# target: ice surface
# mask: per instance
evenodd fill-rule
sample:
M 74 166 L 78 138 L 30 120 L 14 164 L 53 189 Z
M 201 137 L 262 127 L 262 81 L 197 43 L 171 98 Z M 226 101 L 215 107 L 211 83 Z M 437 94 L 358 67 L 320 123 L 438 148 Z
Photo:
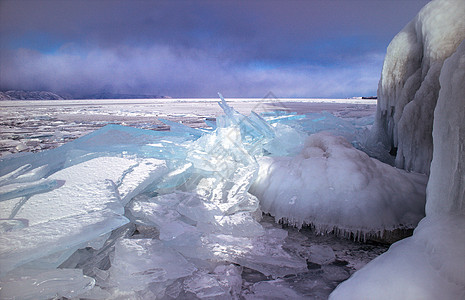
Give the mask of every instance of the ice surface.
M 433 151 L 433 142 L 431 133 L 433 126 L 433 113 L 437 102 L 440 85 L 439 80 L 440 71 L 445 59 L 450 56 L 465 37 L 465 2 L 458 0 L 441 0 L 429 2 L 421 11 L 402 31 L 397 34 L 388 47 L 378 90 L 378 102 L 376 119 L 374 129 L 374 140 L 382 142 L 388 151 L 397 148 L 396 167 L 428 174 Z
M 0 201 L 2 224 L 0 245 L 1 282 L 20 282 L 20 277 L 62 269 L 82 269 L 84 275 L 95 279 L 95 286 L 81 293 L 79 297 L 102 299 L 156 299 L 166 297 L 186 299 L 215 297 L 236 299 L 243 296 L 243 279 L 248 276 L 265 280 L 280 278 L 291 291 L 293 277 L 302 289 L 311 281 L 316 290 L 305 295 L 327 295 L 330 289 L 349 274 L 346 265 L 336 265 L 339 253 L 323 246 L 313 246 L 306 252 L 297 241 L 290 247 L 288 233 L 277 225 L 263 222 L 259 199 L 248 191 L 259 175 L 261 159 L 296 160 L 313 152 L 305 148 L 308 135 L 323 130 L 332 132 L 313 136 L 315 140 L 323 136 L 322 140 L 335 141 L 335 153 L 345 153 L 339 148 L 347 148 L 351 154 L 334 162 L 342 170 L 336 178 L 344 178 L 356 169 L 369 170 L 378 164 L 356 151 L 344 137 L 355 144 L 360 132 L 370 124 L 369 120 L 341 120 L 328 113 L 299 115 L 283 112 L 243 115 L 235 110 L 222 98 L 220 105 L 226 115 L 218 116 L 212 130 L 200 130 L 167 121 L 171 131 L 153 131 L 114 125 L 107 126 L 56 149 L 35 154 L 7 157 L 1 160 L 0 179 L 4 201 Z M 368 171 L 354 177 L 360 186 L 374 178 L 382 185 L 385 181 L 376 179 L 375 172 Z M 259 296 L 264 290 L 254 278 L 245 288 Z M 387 200 L 372 210 L 388 219 L 384 212 Z M 368 223 L 359 234 L 378 229 Z M 277 182 L 275 189 L 284 193 L 286 189 Z M 361 158 L 351 166 L 350 155 Z M 383 172 L 390 174 L 394 169 L 388 166 Z M 277 289 L 281 281 L 269 282 Z M 53 292 L 61 296 L 58 284 Z M 298 191 L 303 194 L 306 188 L 303 184 Z M 342 185 L 350 191 L 350 184 Z M 314 171 L 321 173 L 317 164 Z M 332 216 L 323 207 L 322 212 Z M 379 188 L 375 182 L 373 190 Z
M 431 165 L 431 175 L 427 186 L 426 216 L 419 224 L 412 237 L 403 240 L 392 245 L 388 251 L 371 262 L 338 287 L 331 295 L 330 299 L 465 299 L 465 236 L 463 232 L 465 225 L 465 165 L 465 125 L 463 121 L 465 117 L 465 44 L 463 40 L 455 52 L 445 60 L 439 79 L 440 90 L 434 92 L 439 95 L 434 115 L 433 136 L 434 146 L 433 159 Z M 419 13 L 426 18 L 443 20 L 439 27 L 426 29 L 443 31 L 445 38 L 452 36 L 463 39 L 463 35 L 455 34 L 454 27 L 449 31 L 447 18 L 454 20 L 460 24 L 465 18 L 464 3 L 460 1 L 434 1 Z M 440 48 L 442 43 L 434 40 L 434 47 Z M 460 14 L 462 20 L 455 20 L 456 13 Z M 434 84 L 427 88 L 436 88 Z M 454 8 L 454 12 L 449 11 Z
M 305 224 L 314 226 L 318 232 L 325 233 L 335 230 L 338 234 L 350 236 L 352 234 L 355 239 L 364 239 L 366 235 L 382 235 L 384 231 L 399 228 L 414 228 L 424 214 L 426 176 L 408 173 L 377 161 L 353 147 L 343 137 L 335 137 L 326 133 L 318 133 L 310 136 L 307 140 L 304 148 L 300 154 L 294 157 L 264 157 L 259 160 L 260 166 L 259 174 L 250 191 L 260 199 L 262 210 L 274 216 L 278 219 L 299 227 Z
M 74 269 L 56 269 L 36 274 L 32 274 L 18 278 L 12 278 L 6 281 L 0 282 L 0 294 L 2 299 L 47 299 L 63 297 L 72 298 L 83 295 L 94 287 L 95 283 L 94 279 L 87 276 L 83 276 L 82 270 Z

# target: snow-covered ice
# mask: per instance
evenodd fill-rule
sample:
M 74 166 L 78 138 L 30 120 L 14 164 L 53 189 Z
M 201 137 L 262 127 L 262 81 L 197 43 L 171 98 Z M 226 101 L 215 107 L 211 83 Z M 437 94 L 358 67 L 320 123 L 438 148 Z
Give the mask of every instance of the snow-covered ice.
M 428 174 L 433 152 L 433 142 L 431 133 L 433 126 L 433 115 L 440 89 L 439 78 L 444 60 L 452 54 L 465 37 L 465 2 L 460 0 L 447 0 L 445 1 L 432 1 L 421 10 L 418 15 L 399 32 L 389 44 L 378 89 L 378 105 L 373 140 L 382 142 L 387 149 L 393 152 L 397 151 L 396 162 L 397 167 Z
M 430 40 L 426 38 L 418 43 L 432 44 L 433 49 L 450 52 L 453 45 L 460 45 L 446 61 L 440 70 L 439 82 L 440 90 L 434 82 L 422 83 L 423 89 L 431 89 L 438 96 L 436 106 L 428 109 L 434 109 L 434 120 L 432 134 L 434 145 L 430 176 L 427 188 L 426 215 L 415 230 L 413 236 L 393 244 L 388 251 L 371 262 L 338 287 L 331 295 L 331 299 L 465 299 L 465 236 L 463 232 L 465 225 L 465 125 L 463 121 L 465 117 L 465 46 L 464 35 L 465 5 L 463 1 L 453 1 L 435 0 L 425 7 L 414 21 L 419 19 L 430 20 L 424 26 L 424 36 L 444 36 L 444 39 Z M 457 27 L 447 25 L 451 24 L 459 24 L 460 33 L 456 31 Z
M 456 31 L 463 27 L 464 2 L 437 0 L 430 3 L 394 40 L 389 49 L 380 83 L 380 103 L 372 135 L 368 134 L 374 118 L 367 115 L 340 118 L 327 112 L 293 113 L 285 104 L 273 103 L 272 107 L 282 106 L 280 110 L 267 110 L 259 107 L 251 114 L 237 111 L 220 96 L 219 108 L 224 112 L 206 120 L 204 126 L 191 126 L 155 113 L 149 117 L 162 117 L 165 125 L 132 127 L 108 125 L 54 149 L 37 153 L 7 155 L 0 161 L 0 270 L 0 298 L 19 298 L 160 299 L 255 299 L 268 297 L 325 299 L 334 288 L 385 248 L 370 244 L 359 244 L 325 235 L 330 232 L 358 239 L 415 227 L 424 214 L 426 175 L 409 173 L 378 161 L 367 154 L 389 159 L 389 154 L 376 144 L 379 139 L 389 147 L 398 148 L 396 164 L 404 169 L 429 172 L 428 139 L 422 139 L 429 126 L 407 142 L 418 124 L 426 124 L 435 94 L 439 95 L 434 121 L 434 153 L 426 205 L 426 217 L 419 224 L 412 237 L 401 241 L 338 287 L 331 296 L 335 299 L 362 298 L 432 298 L 455 299 L 464 297 L 465 242 L 462 237 L 464 201 L 463 147 L 465 44 L 461 45 L 455 53 L 442 64 L 464 37 Z M 112 114 L 137 118 L 144 112 L 115 105 Z M 32 149 L 22 136 L 19 144 L 7 143 L 12 152 Z M 54 131 L 51 140 L 56 144 L 64 137 L 62 132 Z M 100 113 L 102 108 L 90 107 L 79 114 Z M 291 225 L 312 225 L 299 231 Z M 418 105 L 419 98 L 427 99 L 428 105 Z M 286 224 L 277 224 L 264 211 Z M 386 95 L 400 95 L 400 100 L 391 100 Z M 425 59 L 415 62 L 419 50 Z M 409 93 L 418 95 L 417 101 L 407 97 Z M 423 112 L 415 118 L 418 107 Z M 415 152 L 425 145 L 425 152 Z
M 37 153 L 2 158 L 1 190 L 2 224 L 0 259 L 2 270 L 1 284 L 5 293 L 21 287 L 28 293 L 41 297 L 70 295 L 96 299 L 126 297 L 149 299 L 168 297 L 191 298 L 252 296 L 260 293 L 256 282 L 300 274 L 298 282 L 305 281 L 309 261 L 323 271 L 321 279 L 316 279 L 322 294 L 327 294 L 352 271 L 360 267 L 358 263 L 335 265 L 337 258 L 347 259 L 347 254 L 323 253 L 324 246 L 314 246 L 309 254 L 300 243 L 308 239 L 304 236 L 294 241 L 279 225 L 263 222 L 259 199 L 248 192 L 259 173 L 257 158 L 264 156 L 293 155 L 303 147 L 308 134 L 325 130 L 355 141 L 369 124 L 358 116 L 341 120 L 328 113 L 311 113 L 300 115 L 283 111 L 270 111 L 246 116 L 234 110 L 223 100 L 219 103 L 226 114 L 209 120 L 209 129 L 193 129 L 182 124 L 165 121 L 171 126 L 171 131 L 154 131 L 115 125 L 109 125 L 55 149 Z M 36 276 L 46 282 L 76 268 L 84 271 L 69 277 L 75 285 L 65 283 L 41 292 L 34 282 Z M 341 268 L 343 276 L 329 276 Z M 270 283 L 280 285 L 279 280 Z
M 398 229 L 413 229 L 424 216 L 426 175 L 408 173 L 385 164 L 356 149 L 342 137 L 338 137 L 325 133 L 318 133 L 308 137 L 302 150 L 298 155 L 291 157 L 263 157 L 259 159 L 260 168 L 258 177 L 250 191 L 260 199 L 262 210 L 283 221 L 299 227 L 305 224 L 313 226 L 319 233 L 328 233 L 334 231 L 340 235 L 365 240 L 366 235 L 381 236 L 387 231 Z

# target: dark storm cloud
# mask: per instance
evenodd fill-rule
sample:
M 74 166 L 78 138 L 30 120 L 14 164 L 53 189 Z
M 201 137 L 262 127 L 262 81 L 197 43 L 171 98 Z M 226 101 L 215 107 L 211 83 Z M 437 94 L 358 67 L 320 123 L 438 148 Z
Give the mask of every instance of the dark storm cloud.
M 399 1 L 322 1 L 80 1 L 14 1 L 2 0 L 0 4 L 0 89 L 47 89 L 79 95 L 103 91 L 126 93 L 154 93 L 187 97 L 215 96 L 217 91 L 229 92 L 231 96 L 261 96 L 270 90 L 282 96 L 350 96 L 356 94 L 375 92 L 385 49 L 390 40 L 428 1 L 423 0 Z

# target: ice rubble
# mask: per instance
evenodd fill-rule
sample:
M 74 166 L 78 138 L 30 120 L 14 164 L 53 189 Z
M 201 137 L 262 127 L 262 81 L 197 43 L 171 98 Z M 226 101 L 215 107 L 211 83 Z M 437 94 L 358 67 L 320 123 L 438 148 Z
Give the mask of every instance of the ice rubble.
M 317 213 L 327 216 L 328 232 L 336 225 L 343 231 L 366 233 L 406 226 L 413 226 L 422 213 L 421 184 L 409 181 L 417 175 L 408 175 L 375 161 L 356 149 L 342 137 L 347 138 L 355 144 L 364 126 L 357 122 L 342 121 L 329 114 L 311 114 L 302 116 L 277 112 L 242 116 L 221 99 L 220 105 L 226 114 L 209 123 L 213 129 L 195 129 L 166 121 L 172 127 L 168 133 L 110 125 L 56 149 L 34 154 L 7 157 L 2 160 L 0 183 L 1 232 L 0 236 L 1 296 L 15 295 L 19 298 L 82 297 L 91 299 L 124 298 L 146 299 L 167 298 L 237 298 L 241 292 L 241 274 L 244 267 L 275 279 L 307 271 L 307 256 L 282 248 L 288 232 L 259 222 L 263 213 L 258 198 L 248 192 L 255 181 L 253 190 L 263 201 L 262 206 L 279 217 L 288 211 L 279 202 L 295 201 L 301 212 L 286 217 L 296 224 L 309 223 L 321 225 L 308 204 L 304 170 L 290 176 L 284 164 L 282 170 L 268 174 L 273 183 L 269 186 L 262 170 L 268 160 L 300 162 L 306 166 L 311 164 L 303 161 L 315 155 L 315 165 L 308 167 L 331 181 L 318 192 L 323 198 L 315 198 L 318 206 L 335 195 L 344 200 L 339 208 L 330 202 Z M 278 189 L 286 193 L 285 187 L 274 182 L 284 176 L 295 179 L 301 191 L 291 199 L 279 200 L 271 210 L 264 191 Z M 393 191 L 392 173 L 402 184 L 402 192 L 416 194 L 410 200 L 395 198 L 395 205 L 404 209 L 405 216 L 399 210 L 386 211 L 387 201 L 380 191 Z M 340 215 L 345 209 L 359 222 L 345 223 Z M 315 248 L 312 260 L 327 263 L 328 255 L 317 255 L 321 249 Z M 249 290 L 249 295 L 263 293 L 263 284 L 257 284 Z M 363 170 L 352 175 L 353 182 L 336 183 L 357 169 Z M 328 169 L 317 160 L 331 157 Z M 363 195 L 363 199 L 351 197 L 358 193 Z M 308 174 L 313 180 L 320 180 L 314 174 Z M 307 135 L 325 130 L 326 134 Z M 374 225 L 373 217 L 382 220 Z M 325 145 L 326 153 L 317 145 Z
M 431 1 L 422 9 L 418 15 L 399 32 L 389 44 L 378 89 L 378 101 L 377 112 L 372 139 L 383 143 L 385 147 L 393 153 L 397 152 L 395 163 L 397 167 L 422 173 L 429 173 L 433 150 L 432 130 L 433 126 L 433 112 L 438 98 L 439 86 L 439 76 L 444 60 L 450 56 L 465 37 L 465 2 L 460 0 Z
M 444 63 L 439 76 L 440 89 L 437 104 L 434 110 L 434 123 L 432 132 L 434 145 L 431 173 L 427 188 L 426 215 L 415 230 L 413 236 L 392 245 L 388 251 L 371 262 L 364 268 L 357 272 L 348 280 L 340 285 L 331 295 L 330 299 L 465 299 L 465 236 L 463 232 L 465 224 L 465 122 L 465 41 L 461 41 L 457 49 Z M 464 3 L 459 1 L 434 1 L 419 13 L 429 18 L 448 19 L 451 8 L 456 8 L 450 18 L 460 23 L 465 19 Z M 447 37 L 451 34 L 448 29 L 440 26 L 439 30 L 444 30 L 443 35 Z M 454 19 L 456 11 L 461 13 L 461 20 Z M 436 43 L 434 47 L 440 47 L 442 43 Z M 454 37 L 464 39 L 458 34 Z M 444 24 L 449 24 L 447 20 Z

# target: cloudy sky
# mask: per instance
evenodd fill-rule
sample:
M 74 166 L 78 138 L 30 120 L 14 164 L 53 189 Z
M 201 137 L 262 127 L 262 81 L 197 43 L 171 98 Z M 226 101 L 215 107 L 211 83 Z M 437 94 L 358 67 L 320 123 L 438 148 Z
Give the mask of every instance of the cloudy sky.
M 152 94 L 176 97 L 216 97 L 217 92 L 221 92 L 227 97 L 261 97 L 272 91 L 277 97 L 346 97 L 375 95 L 385 53 L 390 40 L 408 23 L 429 0 L 304 0 L 276 1 L 271 0 L 229 1 L 190 1 L 48 0 L 0 0 L 0 89 L 47 90 L 78 97 L 97 93 Z

